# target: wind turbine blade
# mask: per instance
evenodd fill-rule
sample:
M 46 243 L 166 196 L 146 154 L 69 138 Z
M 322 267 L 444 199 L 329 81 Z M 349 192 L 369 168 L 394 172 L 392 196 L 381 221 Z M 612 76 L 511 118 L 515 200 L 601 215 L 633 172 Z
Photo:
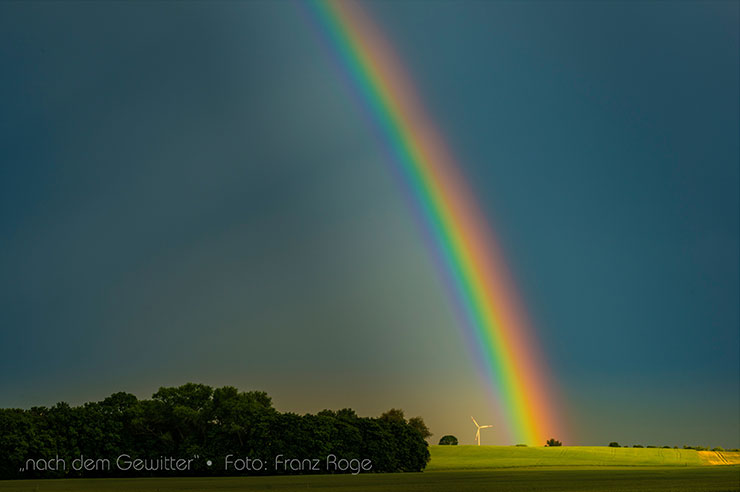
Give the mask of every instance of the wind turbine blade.
M 474 423 L 477 427 L 480 427 L 476 420 L 471 416 L 471 418 Z
M 486 425 L 484 426 L 480 426 L 481 429 L 486 428 L 491 428 L 494 426 L 490 425 Z

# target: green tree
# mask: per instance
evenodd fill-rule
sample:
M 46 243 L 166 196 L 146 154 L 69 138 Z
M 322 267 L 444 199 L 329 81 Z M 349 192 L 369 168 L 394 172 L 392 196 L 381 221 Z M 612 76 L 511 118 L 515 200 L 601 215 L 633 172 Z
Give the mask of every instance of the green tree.
M 425 423 L 422 417 L 418 416 L 417 417 L 413 417 L 408 420 L 408 425 L 413 429 L 417 431 L 421 435 L 423 439 L 427 439 L 433 435 Z
M 453 435 L 445 435 L 440 439 L 439 444 L 440 445 L 458 445 L 458 439 Z
M 268 395 L 259 391 L 241 392 L 233 387 L 212 388 L 208 386 L 189 383 L 179 387 L 161 388 L 149 399 L 138 400 L 133 394 L 117 393 L 99 402 L 91 402 L 75 407 L 62 402 L 50 408 L 35 407 L 28 410 L 0 408 L 0 479 L 12 478 L 61 477 L 65 472 L 19 472 L 26 459 L 59 456 L 73 458 L 82 454 L 88 457 L 112 458 L 124 453 L 141 458 L 157 458 L 161 456 L 199 456 L 209 458 L 231 454 L 271 460 L 277 453 L 286 456 L 322 457 L 331 453 L 344 458 L 370 458 L 375 472 L 422 471 L 430 458 L 427 440 L 430 434 L 421 416 L 406 420 L 401 410 L 393 409 L 376 418 L 359 417 L 352 409 L 324 410 L 317 415 L 276 412 Z M 191 473 L 202 475 L 227 473 L 215 466 L 208 468 L 201 459 Z M 111 476 L 122 473 L 112 470 L 108 472 L 85 472 L 84 476 Z M 138 476 L 160 476 L 172 473 L 160 471 L 138 471 Z M 67 471 L 67 476 L 81 476 L 78 472 Z M 286 470 L 271 470 L 267 473 L 286 473 Z
M 380 419 L 385 421 L 406 422 L 403 409 L 398 409 L 392 408 L 380 415 Z
M 611 447 L 620 447 L 619 443 L 617 442 L 610 442 L 608 446 Z
M 562 442 L 557 440 L 553 438 L 552 438 L 548 440 L 547 439 L 546 446 L 553 447 L 562 446 Z

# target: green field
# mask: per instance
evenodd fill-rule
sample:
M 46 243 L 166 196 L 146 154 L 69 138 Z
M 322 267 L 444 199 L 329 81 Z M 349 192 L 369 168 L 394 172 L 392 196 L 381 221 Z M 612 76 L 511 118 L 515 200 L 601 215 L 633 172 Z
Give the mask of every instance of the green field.
M 334 492 L 351 491 L 413 491 L 423 492 L 462 491 L 494 491 L 507 492 L 530 491 L 625 491 L 740 491 L 740 465 L 712 466 L 704 456 L 692 450 L 589 447 L 529 448 L 485 446 L 465 446 L 449 447 L 431 446 L 432 460 L 424 473 L 391 474 L 330 475 L 263 477 L 107 479 L 0 481 L 0 492 L 114 492 L 127 491 L 150 492 L 201 491 L 227 492 L 244 491 L 304 491 L 308 490 Z M 740 456 L 725 453 L 731 461 Z
M 493 466 L 501 468 L 510 467 L 575 466 L 702 466 L 704 462 L 697 451 L 693 450 L 652 448 L 624 448 L 568 446 L 564 447 L 522 447 L 500 446 L 431 446 L 433 459 L 428 466 L 427 471 L 485 469 Z

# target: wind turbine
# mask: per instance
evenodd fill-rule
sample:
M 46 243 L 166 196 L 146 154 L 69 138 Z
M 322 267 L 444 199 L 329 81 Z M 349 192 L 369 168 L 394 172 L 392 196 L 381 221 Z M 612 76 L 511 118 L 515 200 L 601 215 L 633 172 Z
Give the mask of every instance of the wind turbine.
M 475 439 L 477 441 L 477 445 L 480 446 L 480 433 L 481 429 L 490 428 L 494 427 L 491 425 L 486 425 L 482 426 L 478 424 L 476 420 L 471 416 L 472 421 L 473 421 L 477 428 Z

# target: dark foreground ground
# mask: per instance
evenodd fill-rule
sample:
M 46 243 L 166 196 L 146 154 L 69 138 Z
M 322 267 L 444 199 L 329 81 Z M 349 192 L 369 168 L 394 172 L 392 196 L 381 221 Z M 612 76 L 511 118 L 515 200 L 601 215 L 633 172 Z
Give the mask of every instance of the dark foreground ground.
M 0 492 L 116 492 L 125 491 L 148 492 L 201 491 L 206 492 L 267 491 L 297 492 L 310 490 L 331 492 L 354 491 L 415 491 L 424 492 L 447 491 L 473 492 L 488 491 L 504 492 L 535 491 L 584 491 L 615 492 L 658 491 L 665 492 L 740 491 L 740 466 L 706 466 L 702 467 L 642 467 L 638 468 L 594 467 L 531 469 L 522 468 L 514 469 L 455 471 L 429 471 L 424 473 L 388 474 L 291 476 L 287 477 L 182 478 L 120 479 L 83 479 L 0 481 Z

